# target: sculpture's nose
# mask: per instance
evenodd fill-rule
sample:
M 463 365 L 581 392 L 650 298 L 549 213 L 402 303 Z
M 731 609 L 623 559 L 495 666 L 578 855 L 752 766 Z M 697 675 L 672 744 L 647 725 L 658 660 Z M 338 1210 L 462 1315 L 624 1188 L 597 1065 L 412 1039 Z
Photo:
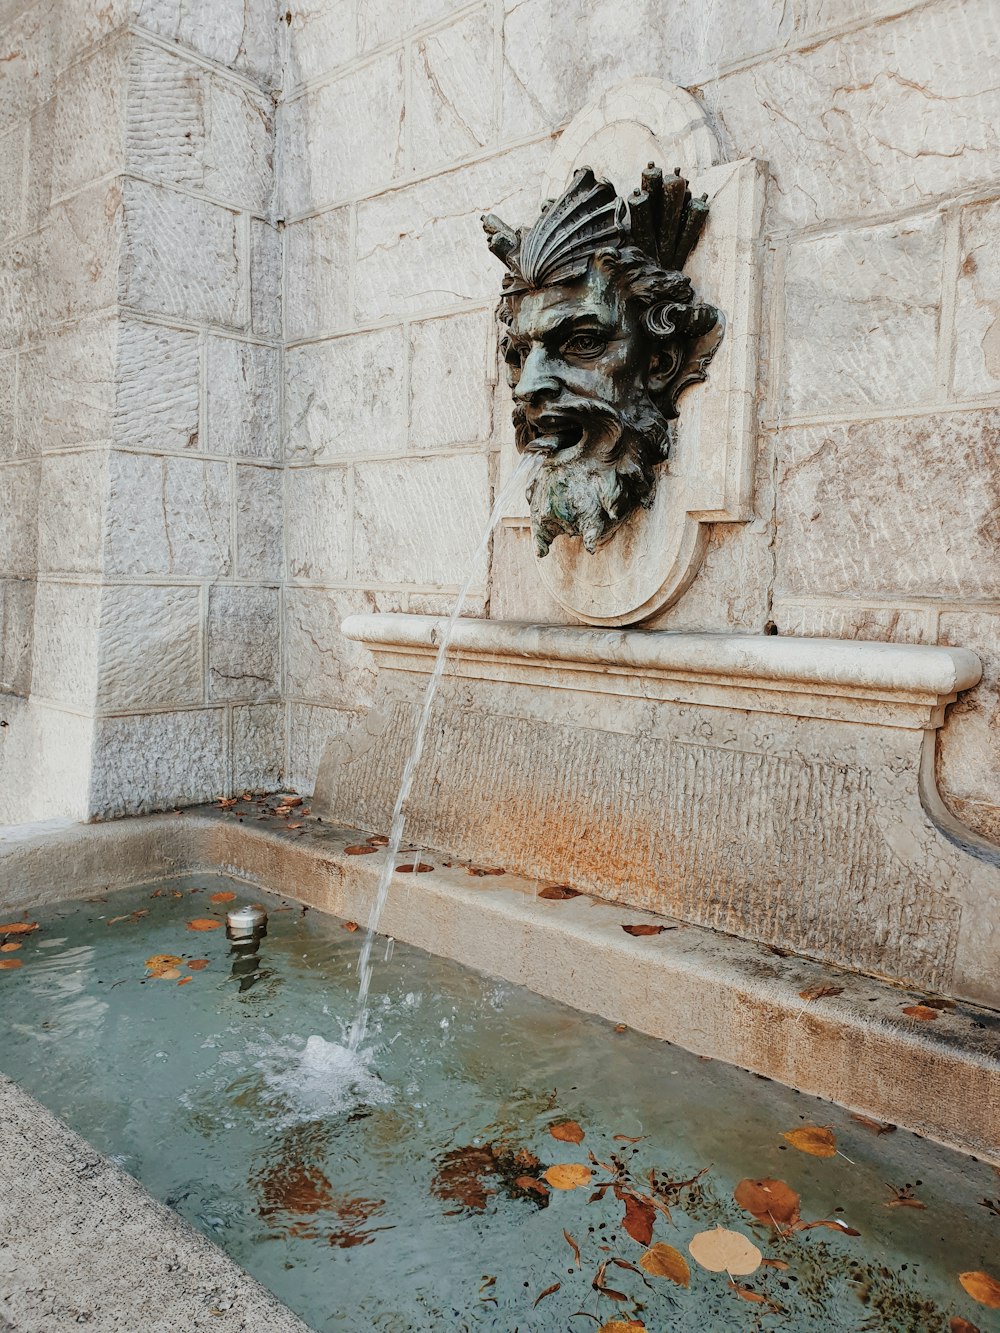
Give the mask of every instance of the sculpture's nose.
M 519 402 L 530 405 L 551 394 L 558 393 L 561 386 L 554 370 L 552 362 L 544 347 L 535 345 L 529 352 L 521 368 L 517 383 L 513 390 L 513 396 Z

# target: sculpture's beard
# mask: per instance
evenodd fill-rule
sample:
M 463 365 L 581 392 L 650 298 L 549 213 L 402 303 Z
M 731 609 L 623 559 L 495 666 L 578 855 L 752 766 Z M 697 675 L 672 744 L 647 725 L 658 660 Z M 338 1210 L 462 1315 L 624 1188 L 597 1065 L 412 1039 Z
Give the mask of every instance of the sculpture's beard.
M 558 405 L 534 415 L 530 422 L 524 407 L 518 403 L 512 412 L 518 451 L 542 453 L 543 465 L 527 493 L 538 556 L 546 556 L 556 535 L 579 536 L 590 554 L 638 507 L 652 504 L 656 478 L 655 467 L 667 457 L 670 439 L 669 423 L 647 394 L 636 404 L 622 409 L 597 399 L 560 397 Z

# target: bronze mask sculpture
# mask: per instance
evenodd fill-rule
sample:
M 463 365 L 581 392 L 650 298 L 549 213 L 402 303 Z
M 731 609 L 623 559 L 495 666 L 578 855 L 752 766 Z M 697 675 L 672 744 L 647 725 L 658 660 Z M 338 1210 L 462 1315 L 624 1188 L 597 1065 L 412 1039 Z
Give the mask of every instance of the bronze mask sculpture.
M 627 204 L 608 181 L 598 181 L 590 168 L 581 168 L 559 200 L 548 201 L 531 229 L 514 230 L 490 213 L 483 220 L 490 248 L 507 266 L 498 312 L 503 353 L 515 402 L 513 417 L 518 451 L 540 453 L 544 460 L 528 494 L 537 553 L 544 556 L 558 534 L 578 536 L 591 554 L 640 506 L 650 507 L 655 491 L 657 466 L 667 460 L 671 444 L 671 421 L 678 416 L 677 400 L 686 386 L 703 379 L 723 332 L 724 318 L 716 307 L 695 302 L 692 284 L 681 272 L 709 213 L 707 199 L 693 199 L 680 173 L 666 178 L 651 164 Z

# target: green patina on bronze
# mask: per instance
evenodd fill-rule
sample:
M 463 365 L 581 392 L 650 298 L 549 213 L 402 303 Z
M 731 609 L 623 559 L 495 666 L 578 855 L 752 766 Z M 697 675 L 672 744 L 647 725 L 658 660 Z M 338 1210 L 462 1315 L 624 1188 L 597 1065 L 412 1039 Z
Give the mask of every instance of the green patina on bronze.
M 501 344 L 515 401 L 513 419 L 518 450 L 541 454 L 544 462 L 528 493 L 536 550 L 543 556 L 559 534 L 579 537 L 591 553 L 639 507 L 652 504 L 658 467 L 668 458 L 679 396 L 685 387 L 706 377 L 708 365 L 722 337 L 724 317 L 716 307 L 695 301 L 692 284 L 682 271 L 708 217 L 708 198 L 694 199 L 679 172 L 667 178 L 652 163 L 627 203 L 589 168 L 580 169 L 561 198 L 547 202 L 531 228 L 514 230 L 491 213 L 482 219 L 490 248 L 507 267 L 498 313 L 502 331 Z

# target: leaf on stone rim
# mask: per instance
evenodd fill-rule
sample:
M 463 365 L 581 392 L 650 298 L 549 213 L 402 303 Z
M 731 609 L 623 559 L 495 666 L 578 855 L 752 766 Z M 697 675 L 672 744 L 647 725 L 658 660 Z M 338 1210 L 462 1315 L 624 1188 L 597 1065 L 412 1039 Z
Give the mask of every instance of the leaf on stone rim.
M 349 845 L 344 848 L 344 854 L 354 856 L 372 854 L 380 850 L 380 846 L 373 844 L 365 843 L 363 844 L 355 844 Z
M 939 1011 L 935 1008 L 922 1004 L 918 1004 L 902 1008 L 902 1013 L 910 1017 L 920 1021 L 932 1021 L 937 1019 L 939 1015 Z
M 346 921 L 342 923 L 341 928 L 351 933 L 356 932 L 359 928 L 358 923 L 353 921 Z
M 205 932 L 221 928 L 222 922 L 216 918 L 196 918 L 187 922 L 187 929 L 196 932 Z
M 580 892 L 564 884 L 551 883 L 543 886 L 538 893 L 538 897 L 545 900 L 558 901 L 568 900 L 580 896 Z
M 483 867 L 472 865 L 466 866 L 466 873 L 474 877 L 503 876 L 507 871 L 502 867 Z
M 686 1288 L 690 1281 L 690 1268 L 683 1255 L 673 1247 L 662 1242 L 658 1242 L 649 1248 L 639 1260 L 640 1267 L 652 1276 L 666 1278 Z
M 621 928 L 626 933 L 634 937 L 644 937 L 657 935 L 666 931 L 676 929 L 674 926 L 656 925 L 640 923 L 638 924 L 623 924 Z
M 739 1182 L 734 1191 L 734 1198 L 738 1205 L 753 1216 L 757 1221 L 779 1228 L 794 1225 L 800 1218 L 800 1196 L 784 1182 L 770 1178 L 751 1179 L 747 1178 Z
M 799 992 L 800 998 L 808 1002 L 827 997 L 833 997 L 843 993 L 845 987 L 822 983 L 818 983 Z
M 802 1126 L 783 1134 L 784 1139 L 800 1151 L 816 1157 L 827 1158 L 836 1155 L 836 1141 L 832 1131 L 828 1127 Z
M 592 1178 L 592 1174 L 588 1167 L 576 1163 L 552 1165 L 544 1174 L 545 1179 L 553 1188 L 561 1190 L 572 1190 L 589 1184 Z
M 548 1296 L 556 1292 L 561 1289 L 561 1283 L 557 1281 L 550 1286 L 541 1291 L 535 1299 L 533 1303 L 533 1308 L 537 1307 L 540 1302 Z
M 573 1120 L 565 1120 L 549 1126 L 549 1133 L 555 1139 L 562 1142 L 577 1144 L 583 1141 L 585 1134 L 581 1126 Z
M 20 921 L 4 924 L 0 924 L 0 935 L 12 935 L 29 933 L 39 929 L 38 922 L 28 922 Z
M 398 865 L 395 869 L 395 873 L 402 874 L 426 873 L 434 870 L 434 867 L 428 863 L 420 862 Z
M 760 1266 L 763 1256 L 757 1246 L 746 1235 L 720 1227 L 696 1233 L 689 1243 L 688 1248 L 691 1255 L 700 1266 L 712 1272 L 725 1272 L 737 1276 L 748 1276 Z
M 970 1271 L 959 1274 L 959 1281 L 966 1292 L 976 1301 L 991 1309 L 1000 1309 L 1000 1281 L 982 1271 Z
M 868 1117 L 858 1113 L 852 1113 L 850 1118 L 854 1121 L 879 1136 L 895 1132 L 898 1126 L 889 1122 L 882 1122 Z

